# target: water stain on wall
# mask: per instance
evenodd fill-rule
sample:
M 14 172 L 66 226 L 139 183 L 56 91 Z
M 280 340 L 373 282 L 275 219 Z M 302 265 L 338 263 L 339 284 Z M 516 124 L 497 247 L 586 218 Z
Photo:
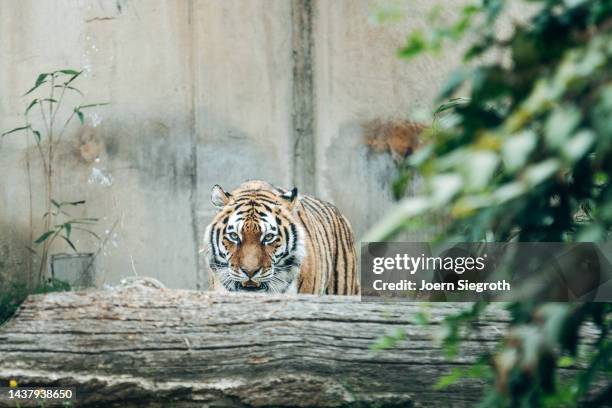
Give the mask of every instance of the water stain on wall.
M 330 200 L 343 211 L 351 223 L 357 237 L 361 236 L 374 221 L 378 219 L 388 209 L 392 202 L 389 183 L 397 174 L 397 167 L 389 154 L 373 154 L 364 141 L 364 129 L 361 123 L 353 120 L 342 124 L 339 129 L 338 135 L 332 141 L 326 152 L 326 160 L 327 166 L 324 171 L 326 179 L 331 191 L 331 197 L 324 197 Z
M 105 150 L 104 143 L 104 139 L 101 137 L 99 128 L 95 128 L 90 126 L 84 126 L 80 131 L 78 137 L 78 159 L 88 164 L 95 162 Z

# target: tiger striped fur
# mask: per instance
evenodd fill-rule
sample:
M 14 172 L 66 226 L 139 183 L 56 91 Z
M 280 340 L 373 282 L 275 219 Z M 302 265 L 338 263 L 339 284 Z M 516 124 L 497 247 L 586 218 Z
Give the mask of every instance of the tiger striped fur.
M 290 293 L 354 295 L 359 293 L 359 287 L 353 233 L 348 222 L 334 205 L 306 195 L 297 195 L 297 189 L 289 190 L 281 189 L 263 181 L 247 181 L 230 193 L 226 193 L 220 186 L 215 185 L 212 190 L 212 201 L 219 211 L 205 231 L 205 240 L 208 262 L 211 272 L 213 289 L 223 291 L 250 291 L 268 293 Z

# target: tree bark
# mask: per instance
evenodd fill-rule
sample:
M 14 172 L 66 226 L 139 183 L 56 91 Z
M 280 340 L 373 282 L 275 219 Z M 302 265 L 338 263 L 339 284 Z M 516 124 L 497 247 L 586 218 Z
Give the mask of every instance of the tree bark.
M 461 353 L 450 361 L 432 339 L 445 316 L 467 306 L 458 304 L 437 304 L 425 309 L 423 305 L 406 303 L 366 303 L 352 297 L 224 295 L 193 291 L 162 289 L 139 284 L 98 291 L 57 293 L 31 296 L 12 320 L 0 329 L 0 386 L 10 379 L 16 379 L 20 386 L 76 386 L 77 406 L 172 406 L 176 407 L 209 406 L 371 406 L 472 406 L 481 397 L 482 383 L 475 379 L 466 379 L 444 390 L 434 390 L 433 386 L 441 376 L 456 368 L 467 367 L 481 352 L 492 348 L 507 327 L 507 313 L 500 308 L 488 310 L 474 329 L 462 334 Z M 374 351 L 370 348 L 383 334 L 392 334 L 403 328 L 407 337 L 390 350 Z M 424 311 L 430 314 L 431 325 L 419 325 L 414 316 Z

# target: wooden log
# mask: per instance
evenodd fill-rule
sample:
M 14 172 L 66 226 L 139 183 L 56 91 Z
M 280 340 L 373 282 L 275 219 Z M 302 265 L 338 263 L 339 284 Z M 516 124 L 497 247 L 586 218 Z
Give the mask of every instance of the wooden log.
M 481 397 L 482 385 L 478 380 L 466 379 L 446 389 L 437 391 L 432 386 L 453 368 L 468 366 L 484 350 L 493 346 L 507 326 L 507 315 L 499 308 L 487 311 L 475 330 L 465 333 L 460 355 L 450 361 L 432 339 L 444 317 L 468 305 L 440 304 L 429 307 L 432 325 L 418 325 L 414 316 L 423 310 L 423 305 L 406 303 L 366 303 L 350 297 L 227 295 L 135 285 L 98 291 L 57 293 L 32 296 L 25 302 L 14 319 L 0 329 L 0 384 L 15 378 L 21 386 L 76 386 L 78 406 L 172 406 L 176 407 L 207 406 L 370 406 L 472 406 Z M 370 347 L 383 335 L 395 332 L 399 328 L 406 330 L 406 339 L 390 349 L 374 352 Z

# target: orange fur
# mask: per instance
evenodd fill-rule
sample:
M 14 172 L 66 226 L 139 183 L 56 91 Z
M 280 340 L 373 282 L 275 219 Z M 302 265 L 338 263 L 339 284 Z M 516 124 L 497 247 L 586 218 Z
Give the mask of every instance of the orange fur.
M 409 121 L 395 120 L 385 121 L 377 119 L 365 123 L 363 126 L 365 142 L 374 152 L 380 153 L 389 152 L 394 160 L 398 162 L 411 154 L 420 147 L 421 143 L 420 136 L 425 127 L 424 125 Z

